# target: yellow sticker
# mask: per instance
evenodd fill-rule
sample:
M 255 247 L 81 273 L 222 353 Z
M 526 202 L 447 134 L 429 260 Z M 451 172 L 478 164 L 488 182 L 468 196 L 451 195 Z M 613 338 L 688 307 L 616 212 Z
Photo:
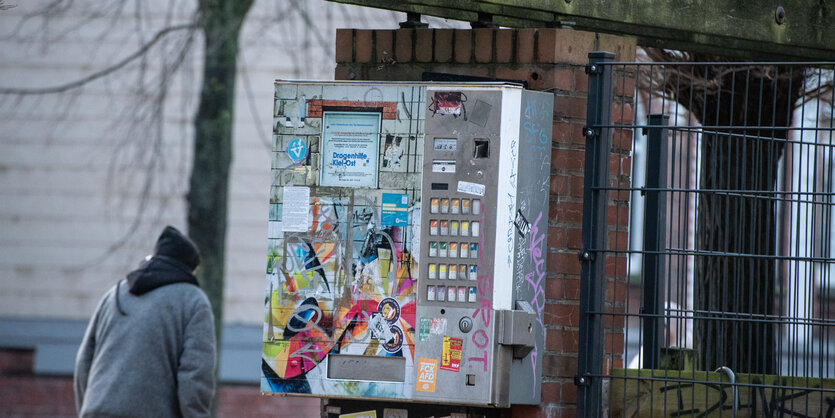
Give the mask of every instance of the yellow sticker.
M 435 385 L 437 373 L 437 359 L 418 358 L 418 370 L 416 382 L 416 390 L 424 392 L 435 392 Z
M 376 410 L 368 410 L 370 411 L 356 412 L 357 413 L 343 414 L 339 415 L 339 418 L 377 418 Z
M 448 337 L 444 337 L 442 348 L 442 363 L 440 369 L 452 371 L 459 372 L 460 368 L 460 364 L 463 341 L 462 339 Z

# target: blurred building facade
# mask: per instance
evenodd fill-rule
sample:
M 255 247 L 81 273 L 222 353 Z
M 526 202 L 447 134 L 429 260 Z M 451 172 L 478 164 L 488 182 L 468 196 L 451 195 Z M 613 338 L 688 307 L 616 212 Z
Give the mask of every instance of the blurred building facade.
M 191 124 L 198 103 L 202 61 L 200 33 L 185 28 L 194 17 L 196 1 L 164 1 L 52 2 L 54 1 L 0 2 L 0 180 L 0 350 L 2 354 L 0 384 L 8 395 L 0 396 L 0 410 L 22 415 L 73 415 L 70 378 L 75 352 L 87 322 L 101 296 L 152 251 L 156 236 L 167 223 L 184 229 L 194 129 Z M 225 328 L 220 374 L 223 383 L 254 385 L 246 394 L 258 395 L 259 366 L 268 206 L 274 79 L 334 79 L 335 28 L 396 28 L 405 14 L 314 0 L 260 1 L 254 3 L 243 28 L 239 51 L 226 257 Z M 234 414 L 235 397 L 243 388 L 225 387 L 219 394 L 221 410 Z M 57 409 L 50 409 L 46 398 L 26 401 L 14 393 L 36 393 L 26 387 L 42 387 L 48 379 L 55 387 L 43 391 Z M 289 416 L 318 411 L 318 401 L 301 402 L 283 412 Z M 427 19 L 433 27 L 461 26 L 460 22 Z M 259 408 L 248 400 L 237 404 Z

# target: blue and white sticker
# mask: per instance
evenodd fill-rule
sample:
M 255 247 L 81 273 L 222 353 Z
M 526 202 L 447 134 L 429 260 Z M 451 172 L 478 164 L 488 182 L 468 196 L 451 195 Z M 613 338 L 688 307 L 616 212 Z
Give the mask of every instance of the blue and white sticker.
M 408 194 L 383 193 L 382 199 L 381 218 L 381 224 L 384 226 L 406 226 L 408 223 Z
M 299 163 L 306 158 L 308 153 L 308 149 L 305 141 L 298 137 L 294 137 L 287 145 L 286 153 L 294 163 Z
M 396 353 L 401 350 L 404 340 L 404 333 L 399 327 L 395 326 L 391 326 L 389 327 L 391 338 L 385 341 L 383 345 L 384 350 L 390 353 Z
M 395 299 L 391 298 L 386 298 L 378 303 L 377 310 L 382 316 L 385 321 L 390 324 L 395 324 L 400 317 L 401 312 L 399 303 Z

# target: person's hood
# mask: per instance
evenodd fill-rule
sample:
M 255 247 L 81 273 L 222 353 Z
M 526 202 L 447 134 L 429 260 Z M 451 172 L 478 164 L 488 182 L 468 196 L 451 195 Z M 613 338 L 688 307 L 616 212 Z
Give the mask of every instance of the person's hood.
M 131 294 L 141 295 L 163 286 L 175 283 L 187 283 L 198 285 L 197 281 L 193 274 L 194 269 L 200 264 L 200 257 L 197 248 L 193 242 L 174 227 L 167 226 L 158 238 L 153 255 L 136 269 L 126 276 Z

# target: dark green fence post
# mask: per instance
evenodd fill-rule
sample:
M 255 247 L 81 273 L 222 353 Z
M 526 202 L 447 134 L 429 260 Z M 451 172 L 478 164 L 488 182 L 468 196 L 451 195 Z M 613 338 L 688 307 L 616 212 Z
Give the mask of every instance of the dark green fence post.
M 577 417 L 600 417 L 602 404 L 603 324 L 602 309 L 605 292 L 605 254 L 607 237 L 608 165 L 611 140 L 612 72 L 612 67 L 608 64 L 614 60 L 614 54 L 607 52 L 591 52 L 586 70 L 588 77 L 587 123 L 583 131 L 586 138 L 584 183 L 582 249 L 579 255 L 581 263 L 581 284 L 579 332 L 578 374 L 574 383 L 578 386 Z

